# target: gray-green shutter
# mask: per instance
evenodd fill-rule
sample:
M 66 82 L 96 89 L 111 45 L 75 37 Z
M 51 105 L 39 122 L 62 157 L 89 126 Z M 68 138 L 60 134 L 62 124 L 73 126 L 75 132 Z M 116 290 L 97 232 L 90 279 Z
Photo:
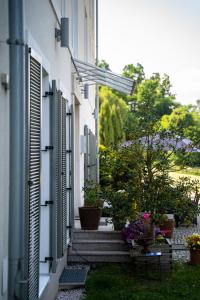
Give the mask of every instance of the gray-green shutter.
M 96 150 L 96 138 L 92 131 L 90 129 L 89 131 L 89 137 L 88 135 L 89 141 L 89 171 L 89 179 L 95 182 L 97 181 L 96 174 L 97 163 Z
M 89 181 L 93 181 L 95 182 L 97 181 L 96 170 L 97 163 L 96 152 L 96 137 L 88 127 L 86 124 L 84 127 L 84 134 L 86 141 L 86 152 L 84 155 L 84 174 L 85 182 L 89 180 Z
M 51 198 L 53 202 L 53 204 L 51 208 L 51 249 L 52 249 L 51 253 L 53 260 L 52 267 L 52 271 L 56 273 L 57 257 L 57 231 L 58 209 L 58 200 L 60 191 L 59 176 L 59 168 L 60 164 L 59 159 L 60 156 L 59 151 L 59 122 L 58 118 L 59 102 L 58 94 L 56 86 L 56 82 L 54 79 L 52 82 L 52 91 L 51 114 L 51 143 L 53 147 L 53 150 L 51 156 Z
M 34 58 L 30 54 L 28 67 L 29 71 L 29 80 L 27 110 L 28 115 L 27 122 L 27 149 L 28 153 L 27 162 L 28 167 L 27 168 L 27 208 L 28 216 L 27 216 L 29 236 L 28 243 L 28 255 L 27 259 L 28 263 L 28 300 L 33 300 L 38 299 L 39 283 L 39 257 L 40 253 L 39 249 L 40 233 L 40 159 L 41 161 L 40 152 L 40 147 L 41 139 L 40 135 L 41 129 L 41 64 Z
M 56 82 L 57 81 L 53 80 L 52 85 L 52 90 L 53 94 L 52 99 L 51 133 L 52 139 L 53 150 L 51 162 L 51 193 L 53 201 L 52 214 L 52 235 L 51 240 L 52 246 L 53 268 L 53 272 L 57 271 L 56 270 L 56 259 L 62 257 L 67 244 L 66 230 L 67 224 L 67 211 L 66 188 L 66 100 L 62 96 L 61 91 L 57 90 L 56 86 Z
M 62 134 L 62 173 L 61 171 L 62 179 L 62 198 L 63 222 L 63 247 L 63 253 L 67 246 L 67 215 L 68 211 L 67 206 L 67 193 L 66 189 L 67 179 L 67 172 L 66 149 L 66 99 L 62 98 L 62 112 L 61 110 L 62 117 L 62 121 L 61 126 L 62 126 L 61 130 Z
M 58 194 L 57 197 L 57 257 L 60 258 L 63 256 L 63 202 L 62 191 L 63 193 L 62 184 L 62 95 L 61 91 L 57 91 L 57 110 L 56 114 L 57 126 L 56 142 L 57 154 L 58 154 L 57 159 L 56 169 L 57 179 L 57 183 L 56 181 Z
M 70 144 L 70 149 L 71 153 L 70 158 L 70 198 L 69 208 L 70 206 L 69 213 L 70 239 L 72 240 L 73 231 L 74 225 L 74 108 L 73 103 L 70 107 L 69 118 L 70 130 L 69 128 Z
M 72 115 L 68 104 L 67 102 L 66 119 L 66 130 L 67 128 L 66 135 L 66 163 L 67 167 L 66 184 L 66 189 L 67 209 L 67 241 L 69 241 L 71 237 L 71 236 L 72 222 L 71 224 L 72 218 L 71 219 L 72 211 L 71 213 L 72 207 L 72 173 L 73 175 L 72 166 Z
M 86 147 L 86 153 L 84 153 L 84 180 L 85 182 L 89 180 L 89 130 L 87 125 L 85 125 L 84 128 L 84 132 Z

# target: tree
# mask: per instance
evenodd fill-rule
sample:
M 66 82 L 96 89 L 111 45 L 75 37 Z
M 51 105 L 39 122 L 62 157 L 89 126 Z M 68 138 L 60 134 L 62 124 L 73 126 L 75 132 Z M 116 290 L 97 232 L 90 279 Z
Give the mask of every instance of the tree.
M 126 104 L 123 99 L 119 98 L 112 90 L 106 87 L 102 87 L 99 93 L 100 99 L 100 111 L 99 115 L 100 131 L 100 143 L 105 146 L 110 146 L 117 145 L 125 139 L 124 123 L 128 109 Z
M 102 145 L 109 146 L 113 145 L 114 141 L 114 133 L 112 123 L 112 117 L 111 108 L 108 100 L 106 98 L 102 103 L 99 115 L 99 120 L 100 126 L 99 127 L 100 142 Z
M 135 81 L 136 85 L 140 84 L 145 78 L 145 75 L 143 66 L 140 64 L 138 62 L 136 66 L 135 66 L 132 64 L 125 65 L 125 68 L 124 66 L 122 75 L 129 78 L 133 79 Z
M 106 70 L 110 70 L 110 66 L 109 65 L 105 60 L 102 60 L 98 62 L 98 67 L 99 67 Z
M 197 108 L 195 106 L 187 105 L 185 106 L 181 106 L 174 109 L 170 115 L 164 115 L 161 120 L 161 126 L 165 129 L 175 133 L 185 138 L 191 139 L 191 140 L 195 146 L 200 147 L 200 115 Z
M 200 115 L 197 107 L 189 105 L 186 106 L 181 106 L 173 110 L 170 115 L 164 115 L 161 120 L 161 125 L 164 129 L 169 131 L 177 136 L 181 136 L 182 140 L 184 138 L 191 140 L 192 145 L 190 145 L 191 152 L 181 151 L 177 151 L 174 157 L 174 162 L 182 168 L 186 166 L 196 167 L 200 165 L 200 153 L 198 152 L 195 153 L 193 149 L 196 148 L 200 149 Z

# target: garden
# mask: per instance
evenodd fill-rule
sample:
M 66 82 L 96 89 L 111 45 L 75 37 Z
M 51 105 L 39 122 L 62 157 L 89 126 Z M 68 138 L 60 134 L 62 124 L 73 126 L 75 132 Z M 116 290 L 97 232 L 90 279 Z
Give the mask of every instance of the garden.
M 151 279 L 139 278 L 135 276 L 134 271 L 130 264 L 128 265 L 104 265 L 100 266 L 95 270 L 91 272 L 86 283 L 86 296 L 85 300 L 92 300 L 96 299 L 101 300 L 114 300 L 112 299 L 121 300 L 166 300 L 196 300 L 200 299 L 200 266 L 192 266 L 184 264 L 179 264 L 174 264 L 172 273 L 160 280 L 156 280 L 152 277 L 155 274 L 151 274 Z
M 175 97 L 171 92 L 171 85 L 167 74 L 163 78 L 155 72 L 149 79 L 145 78 L 143 67 L 138 64 L 137 66 L 129 65 L 125 66 L 123 75 L 133 78 L 136 82 L 135 95 L 127 96 L 104 87 L 100 87 L 100 146 L 99 150 L 100 162 L 100 185 L 93 182 L 87 182 L 84 188 L 86 200 L 92 199 L 93 206 L 97 206 L 107 221 L 112 223 L 114 230 L 121 231 L 124 241 L 129 246 L 130 252 L 139 249 L 140 257 L 151 255 L 158 257 L 159 262 L 162 251 L 152 249 L 156 244 L 160 250 L 173 237 L 173 227 L 196 228 L 199 211 L 200 189 L 199 175 L 200 157 L 199 149 L 200 131 L 200 121 L 199 108 L 195 106 L 184 106 L 176 102 Z M 167 262 L 170 266 L 170 272 L 165 273 L 159 269 L 159 277 L 154 271 L 150 270 L 150 276 L 143 270 L 137 274 L 134 264 L 104 265 L 91 272 L 86 284 L 87 300 L 94 299 L 102 300 L 119 299 L 200 299 L 200 266 L 193 266 L 200 263 L 200 235 L 195 233 L 190 235 L 185 239 L 184 243 L 190 251 L 190 263 L 176 263 L 167 258 Z M 172 250 L 169 246 L 166 257 L 170 257 Z M 185 174 L 179 177 L 181 170 L 185 170 Z M 193 170 L 195 177 L 190 176 Z M 174 172 L 179 175 L 173 177 Z M 99 228 L 97 223 L 95 229 Z

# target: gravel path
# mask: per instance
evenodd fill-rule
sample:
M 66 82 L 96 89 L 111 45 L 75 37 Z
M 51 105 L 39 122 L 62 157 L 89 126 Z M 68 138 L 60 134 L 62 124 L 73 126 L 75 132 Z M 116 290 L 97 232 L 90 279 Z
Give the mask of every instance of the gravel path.
M 174 232 L 173 237 L 171 240 L 172 244 L 175 245 L 183 245 L 183 249 L 186 245 L 186 243 L 185 238 L 190 235 L 194 233 L 199 233 L 200 235 L 200 227 L 198 224 L 197 226 L 193 226 L 188 228 L 186 227 L 179 227 L 174 229 Z M 172 254 L 172 259 L 176 261 L 178 261 L 187 262 L 189 259 L 189 251 L 187 250 L 174 250 Z
M 56 299 L 57 300 L 80 300 L 82 298 L 83 300 L 83 294 L 84 296 L 85 289 L 71 289 L 73 290 L 59 291 Z

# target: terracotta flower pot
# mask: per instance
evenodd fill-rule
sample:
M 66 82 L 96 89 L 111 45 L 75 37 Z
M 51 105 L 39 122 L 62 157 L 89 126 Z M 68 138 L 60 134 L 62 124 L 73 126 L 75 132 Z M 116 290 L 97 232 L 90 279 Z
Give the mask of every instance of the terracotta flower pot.
M 196 250 L 190 249 L 190 264 L 195 265 L 200 265 L 200 249 L 198 250 Z
M 160 229 L 163 234 L 165 238 L 172 238 L 174 228 L 175 224 L 175 223 L 174 219 L 168 219 L 161 227 L 160 225 Z

